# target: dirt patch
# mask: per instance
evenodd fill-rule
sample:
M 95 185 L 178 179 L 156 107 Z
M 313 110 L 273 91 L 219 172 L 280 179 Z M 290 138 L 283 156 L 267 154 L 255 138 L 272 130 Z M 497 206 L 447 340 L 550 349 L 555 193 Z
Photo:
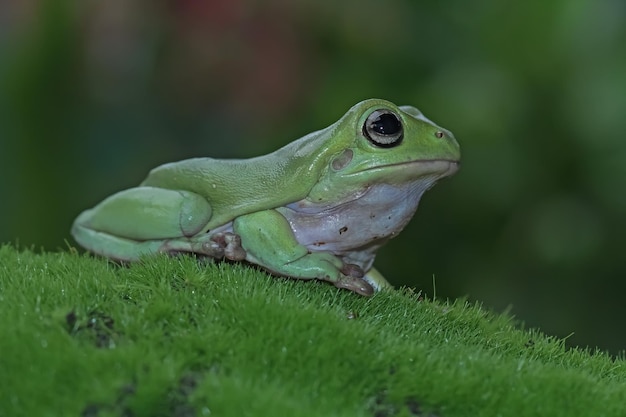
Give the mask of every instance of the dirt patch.
M 128 384 L 121 388 L 116 399 L 112 404 L 92 403 L 87 404 L 83 409 L 81 413 L 81 417 L 99 417 L 102 413 L 108 416 L 130 417 L 134 417 L 134 414 L 126 403 L 128 399 L 134 395 L 136 389 L 134 384 Z
M 115 322 L 112 317 L 104 313 L 96 311 L 89 312 L 85 317 L 79 317 L 73 309 L 65 316 L 65 320 L 68 332 L 73 336 L 79 338 L 85 338 L 91 341 L 97 348 L 111 348 L 115 347 L 116 343 L 120 336 L 120 332 L 115 330 Z
M 196 410 L 189 402 L 189 398 L 197 388 L 203 376 L 200 372 L 188 372 L 179 379 L 178 384 L 169 394 L 168 397 L 170 405 L 171 416 L 176 417 L 195 417 L 197 414 Z
M 416 396 L 408 396 L 400 403 L 388 401 L 387 390 L 381 390 L 370 400 L 370 404 L 368 408 L 374 417 L 394 417 L 400 415 L 406 415 L 418 417 L 441 417 L 440 415 L 430 412 L 424 410 L 422 405 Z
M 172 417 L 196 417 L 198 414 L 195 408 L 189 403 L 190 397 L 197 388 L 203 376 L 200 372 L 191 371 L 186 373 L 180 378 L 175 386 L 170 388 L 165 394 L 166 398 L 168 399 L 167 414 L 163 414 Z M 83 409 L 81 413 L 81 417 L 101 417 L 105 416 L 128 417 L 134 417 L 135 413 L 130 408 L 127 401 L 136 393 L 136 383 L 132 383 L 124 386 L 120 389 L 118 395 L 112 403 L 88 403 Z

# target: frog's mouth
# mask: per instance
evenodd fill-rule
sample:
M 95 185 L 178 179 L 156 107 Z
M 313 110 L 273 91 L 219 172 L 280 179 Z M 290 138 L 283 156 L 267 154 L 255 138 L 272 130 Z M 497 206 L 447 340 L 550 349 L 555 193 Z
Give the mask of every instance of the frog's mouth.
M 456 160 L 440 159 L 435 159 L 433 160 L 416 160 L 391 164 L 381 165 L 367 168 L 363 170 L 367 172 L 378 171 L 383 171 L 387 172 L 392 171 L 401 176 L 405 176 L 414 178 L 418 178 L 424 176 L 436 176 L 437 178 L 441 178 L 453 175 L 459 170 L 460 165 L 460 161 Z

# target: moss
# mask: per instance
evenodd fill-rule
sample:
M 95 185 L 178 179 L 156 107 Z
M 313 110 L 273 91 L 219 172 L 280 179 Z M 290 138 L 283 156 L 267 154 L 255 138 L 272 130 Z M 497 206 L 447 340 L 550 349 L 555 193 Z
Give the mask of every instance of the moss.
M 102 260 L 70 252 L 38 253 L 5 245 L 0 248 L 0 415 L 15 416 L 168 416 L 185 417 L 211 415 L 368 416 L 384 417 L 401 416 L 622 416 L 626 414 L 626 370 L 624 359 L 580 349 L 566 349 L 564 342 L 532 330 L 526 330 L 510 316 L 493 314 L 463 300 L 448 302 L 427 300 L 407 288 L 366 299 L 323 283 L 275 279 L 255 269 L 239 265 L 200 263 L 191 258 L 152 257 L 130 267 L 120 267 Z

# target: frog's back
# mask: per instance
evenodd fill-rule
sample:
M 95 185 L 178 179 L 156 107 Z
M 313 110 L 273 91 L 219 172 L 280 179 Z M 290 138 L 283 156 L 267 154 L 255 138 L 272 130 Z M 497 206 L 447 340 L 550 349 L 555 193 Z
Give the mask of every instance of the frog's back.
M 141 185 L 177 190 L 191 191 L 205 197 L 211 205 L 214 214 L 209 223 L 210 229 L 228 222 L 237 216 L 256 211 L 278 207 L 304 198 L 319 177 L 316 167 L 320 164 L 320 154 L 312 154 L 302 151 L 316 141 L 315 137 L 303 137 L 270 154 L 249 159 L 229 159 L 195 158 L 162 165 L 152 170 Z
M 226 159 L 196 158 L 163 165 L 152 170 L 142 185 L 169 189 L 190 191 L 205 197 L 211 205 L 213 216 L 208 225 L 209 229 L 219 226 L 241 215 L 267 209 L 280 207 L 305 198 L 312 188 L 325 173 L 332 157 L 349 147 L 354 139 L 354 123 L 365 108 L 387 103 L 382 100 L 370 99 L 353 106 L 340 120 L 324 129 L 309 134 L 284 146 L 276 151 L 266 155 L 249 159 Z

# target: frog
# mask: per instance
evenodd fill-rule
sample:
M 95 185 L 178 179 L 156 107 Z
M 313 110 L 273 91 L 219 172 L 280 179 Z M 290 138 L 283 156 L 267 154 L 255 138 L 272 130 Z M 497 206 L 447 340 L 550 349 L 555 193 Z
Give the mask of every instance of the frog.
M 277 277 L 324 281 L 365 296 L 393 287 L 373 265 L 377 250 L 399 233 L 414 215 L 423 194 L 440 180 L 456 173 L 460 165 L 460 146 L 452 133 L 431 121 L 414 106 L 398 106 L 384 99 L 367 99 L 351 107 L 338 121 L 323 129 L 312 132 L 266 155 L 243 159 L 221 159 L 197 157 L 154 167 L 138 186 L 119 191 L 79 214 L 73 223 L 71 233 L 76 242 L 90 252 L 121 263 L 131 263 L 158 253 L 173 255 L 188 254 L 204 259 L 255 265 Z

